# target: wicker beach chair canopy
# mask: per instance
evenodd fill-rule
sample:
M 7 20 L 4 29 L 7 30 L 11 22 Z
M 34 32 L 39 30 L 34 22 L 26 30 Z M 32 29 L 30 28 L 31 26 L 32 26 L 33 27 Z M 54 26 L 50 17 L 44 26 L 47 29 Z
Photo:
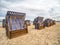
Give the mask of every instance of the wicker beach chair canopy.
M 6 16 L 8 24 L 8 26 L 11 30 L 15 30 L 24 29 L 24 23 L 25 17 L 25 13 L 16 12 L 10 11 L 8 11 Z

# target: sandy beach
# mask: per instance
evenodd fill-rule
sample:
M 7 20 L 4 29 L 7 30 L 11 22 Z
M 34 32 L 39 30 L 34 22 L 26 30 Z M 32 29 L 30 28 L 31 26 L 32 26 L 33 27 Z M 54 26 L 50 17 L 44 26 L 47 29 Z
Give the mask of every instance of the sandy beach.
M 5 28 L 0 27 L 0 45 L 60 45 L 60 22 L 56 22 L 56 23 L 57 24 L 50 27 L 45 27 L 45 28 L 40 30 L 34 29 L 34 25 L 29 26 L 28 29 L 28 34 L 23 35 L 12 39 L 8 39 L 6 36 L 6 32 Z

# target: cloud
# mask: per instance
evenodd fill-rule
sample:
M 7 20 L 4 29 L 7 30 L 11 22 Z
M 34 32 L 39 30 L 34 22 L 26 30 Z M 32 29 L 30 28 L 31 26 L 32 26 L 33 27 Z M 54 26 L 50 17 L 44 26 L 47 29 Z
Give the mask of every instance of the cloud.
M 24 0 L 6 0 L 4 1 L 15 3 L 19 2 L 20 4 L 22 1 L 26 1 Z
M 20 12 L 25 12 L 26 14 L 26 19 L 31 19 L 32 21 L 35 17 L 40 16 L 42 16 L 46 18 L 49 17 L 50 17 L 50 12 L 48 12 L 52 9 L 50 8 L 54 8 L 54 10 L 57 11 L 59 10 L 55 10 L 56 8 L 54 7 L 59 7 L 60 5 L 60 0 L 1 0 L 0 7 L 0 15 L 5 15 L 8 10 Z M 53 16 L 54 16 L 54 15 L 53 14 Z

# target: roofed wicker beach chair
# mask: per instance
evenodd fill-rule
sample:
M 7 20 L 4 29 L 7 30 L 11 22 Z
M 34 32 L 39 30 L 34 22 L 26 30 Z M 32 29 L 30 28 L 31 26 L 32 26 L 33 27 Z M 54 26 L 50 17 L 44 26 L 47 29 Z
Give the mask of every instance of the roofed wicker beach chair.
M 44 24 L 47 28 L 48 27 L 51 26 L 51 22 L 50 19 L 45 19 Z
M 54 21 L 53 19 L 53 25 L 57 24 L 56 23 L 55 19 Z
M 18 36 L 21 35 L 28 33 L 28 29 L 26 28 L 28 28 L 26 23 L 25 22 L 24 23 L 26 14 L 24 13 L 11 11 L 8 11 L 6 17 L 6 34 L 9 39 L 10 37 L 10 39 Z
M 47 27 L 54 25 L 54 20 L 47 18 L 49 19 L 45 19 L 44 23 L 46 24 L 43 24 Z
M 30 20 L 25 20 L 25 21 L 28 27 L 29 26 L 31 25 Z
M 39 16 L 35 18 L 33 24 L 35 25 L 35 29 L 41 29 L 45 28 L 43 20 L 43 17 L 39 17 Z

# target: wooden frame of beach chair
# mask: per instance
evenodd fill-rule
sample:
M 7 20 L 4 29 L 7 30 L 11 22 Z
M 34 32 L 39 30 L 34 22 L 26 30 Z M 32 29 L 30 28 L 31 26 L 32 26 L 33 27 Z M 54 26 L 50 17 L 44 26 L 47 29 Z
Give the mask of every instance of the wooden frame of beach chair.
M 41 29 L 45 28 L 44 23 L 45 22 L 38 23 L 39 27 L 38 25 L 39 29 Z
M 43 17 L 39 17 L 35 18 L 34 22 L 33 22 L 35 26 L 35 29 L 41 29 L 45 28 L 43 21 Z
M 2 22 L 2 27 L 4 28 L 6 23 L 4 18 Z
M 13 12 L 13 11 L 8 11 L 6 16 L 6 34 L 8 38 L 12 39 L 11 38 L 13 38 L 18 36 L 24 34 L 28 33 L 28 29 L 27 28 L 28 28 L 26 23 L 24 22 L 25 21 L 25 13 Z M 23 25 L 23 28 L 21 28 L 19 27 L 21 24 L 25 24 Z M 15 28 L 14 30 L 12 28 L 13 27 L 13 24 L 14 24 Z M 19 20 L 18 22 L 16 22 L 18 18 Z M 20 21 L 21 18 L 23 21 Z M 20 23 L 18 24 L 18 22 Z M 18 29 L 18 27 L 20 28 Z M 23 23 L 20 22 L 23 22 Z M 13 20 L 14 19 L 14 21 Z M 14 22 L 14 23 L 13 22 Z M 19 25 L 19 26 L 18 25 Z
M 33 20 L 33 25 L 35 25 L 35 24 L 36 20 L 35 22 L 36 19 Z

